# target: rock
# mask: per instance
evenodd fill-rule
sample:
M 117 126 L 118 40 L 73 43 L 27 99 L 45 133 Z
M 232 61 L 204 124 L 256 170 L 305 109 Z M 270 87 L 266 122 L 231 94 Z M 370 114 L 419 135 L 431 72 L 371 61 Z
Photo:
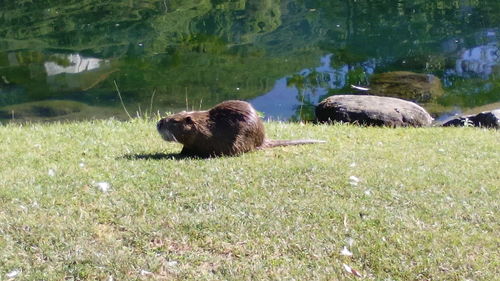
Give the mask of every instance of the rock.
M 396 98 L 365 95 L 338 95 L 325 98 L 316 108 L 316 117 L 319 122 L 338 122 L 355 123 L 364 125 L 387 126 L 395 127 L 400 126 L 413 126 L 418 127 L 431 125 L 433 118 L 421 107 L 415 103 Z
M 476 115 L 466 115 L 455 118 L 444 123 L 443 126 L 470 126 L 490 128 L 494 128 L 499 129 L 500 127 L 500 109 L 496 109 L 488 112 L 482 112 Z
M 440 79 L 433 75 L 429 74 L 422 74 L 404 71 L 398 71 L 394 72 L 390 72 L 375 74 L 370 78 L 370 89 L 368 93 L 373 95 L 395 97 L 422 103 L 428 102 L 444 94 Z
M 24 122 L 28 121 L 33 122 L 44 122 L 80 120 L 106 119 L 112 117 L 121 120 L 127 120 L 128 118 L 122 109 L 118 107 L 91 106 L 81 102 L 66 100 L 45 100 L 11 105 L 3 107 L 0 107 L 0 122 Z
M 0 109 L 0 119 L 9 119 L 13 114 L 15 118 L 26 119 L 37 117 L 54 117 L 66 115 L 84 110 L 88 106 L 85 104 L 80 102 L 65 100 L 47 100 L 41 101 L 31 102 L 7 106 Z

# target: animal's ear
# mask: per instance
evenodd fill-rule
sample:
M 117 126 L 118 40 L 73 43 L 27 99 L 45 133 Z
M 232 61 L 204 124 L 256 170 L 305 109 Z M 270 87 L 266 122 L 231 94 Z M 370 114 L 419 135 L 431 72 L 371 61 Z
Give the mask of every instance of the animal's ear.
M 185 120 L 186 124 L 193 124 L 194 122 L 190 116 L 186 116 L 188 117 L 185 117 Z

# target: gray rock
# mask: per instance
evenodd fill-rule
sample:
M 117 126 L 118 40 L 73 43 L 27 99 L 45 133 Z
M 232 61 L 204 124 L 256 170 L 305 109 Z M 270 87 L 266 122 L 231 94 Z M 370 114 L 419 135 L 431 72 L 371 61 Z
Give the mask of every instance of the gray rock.
M 482 112 L 476 115 L 466 115 L 455 118 L 448 121 L 443 124 L 443 126 L 471 126 L 478 127 L 493 128 L 500 129 L 500 108 L 492 111 L 486 112 Z
M 370 78 L 370 86 L 369 94 L 380 96 L 394 97 L 421 103 L 429 102 L 444 94 L 440 79 L 432 74 L 425 74 L 403 71 L 393 71 L 395 72 L 390 72 L 375 74 Z
M 338 95 L 331 96 L 320 102 L 316 108 L 316 117 L 319 122 L 338 122 L 355 123 L 364 125 L 385 126 L 395 127 L 400 126 L 411 126 L 418 127 L 431 125 L 433 119 L 427 112 L 427 111 L 415 103 L 396 98 L 365 95 Z

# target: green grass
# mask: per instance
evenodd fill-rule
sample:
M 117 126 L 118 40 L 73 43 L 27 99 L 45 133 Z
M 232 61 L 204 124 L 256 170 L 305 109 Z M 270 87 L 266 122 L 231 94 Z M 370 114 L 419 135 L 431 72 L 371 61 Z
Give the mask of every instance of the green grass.
M 108 120 L 91 122 L 18 125 L 0 125 L 0 280 L 8 280 L 7 274 L 19 270 L 15 280 L 112 280 L 184 280 L 353 280 L 358 278 L 344 270 L 343 263 L 363 274 L 363 280 L 495 280 L 500 274 L 499 233 L 500 131 L 472 128 L 367 128 L 343 125 L 310 125 L 266 123 L 267 134 L 274 139 L 316 138 L 326 140 L 326 144 L 273 148 L 236 157 L 208 159 L 173 159 L 168 155 L 180 151 L 181 145 L 163 142 L 156 132 L 154 122 L 139 120 L 121 122 Z M 106 193 L 97 188 L 98 182 L 107 182 L 112 186 Z M 344 245 L 353 253 L 352 257 L 340 255 Z M 359 178 L 357 185 L 351 183 L 350 176 Z

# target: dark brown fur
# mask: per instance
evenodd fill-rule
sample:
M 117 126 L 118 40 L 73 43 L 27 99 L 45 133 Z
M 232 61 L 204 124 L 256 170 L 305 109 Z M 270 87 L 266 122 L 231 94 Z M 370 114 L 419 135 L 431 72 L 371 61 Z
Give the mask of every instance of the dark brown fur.
M 263 122 L 258 116 L 254 108 L 248 102 L 233 100 L 229 100 L 221 103 L 206 111 L 180 112 L 161 119 L 157 124 L 158 133 L 167 141 L 175 141 L 184 145 L 180 154 L 204 157 L 225 155 L 229 156 L 236 155 L 254 150 L 278 146 L 293 145 L 312 143 L 319 143 L 324 141 L 310 140 L 276 141 L 272 140 L 267 140 L 265 136 Z

